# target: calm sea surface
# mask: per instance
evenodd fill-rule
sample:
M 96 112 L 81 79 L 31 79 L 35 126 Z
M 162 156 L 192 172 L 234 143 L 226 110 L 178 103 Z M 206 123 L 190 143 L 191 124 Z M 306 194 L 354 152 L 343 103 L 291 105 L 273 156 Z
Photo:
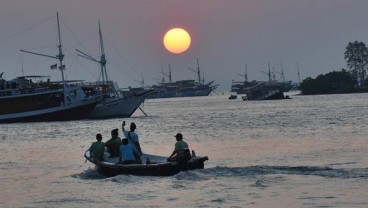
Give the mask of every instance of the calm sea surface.
M 94 140 L 97 133 L 102 133 L 104 142 L 108 139 L 113 128 L 121 128 L 122 119 L 94 120 L 9 124 L 0 124 L 0 207 L 255 207 L 259 208 L 312 207 L 339 207 L 343 208 L 368 207 L 368 94 L 351 94 L 347 95 L 291 96 L 290 100 L 244 102 L 240 100 L 227 100 L 228 95 L 193 98 L 159 99 L 146 101 L 143 108 L 149 116 L 137 111 L 132 118 L 125 119 L 128 123 L 136 122 L 143 152 L 164 155 L 171 155 L 175 140 L 174 135 L 178 132 L 183 133 L 185 139 L 198 155 L 206 155 L 210 158 L 205 165 L 205 169 L 179 173 L 171 177 L 143 177 L 124 175 L 108 178 L 99 175 L 91 163 L 85 163 L 83 156 L 84 152 Z

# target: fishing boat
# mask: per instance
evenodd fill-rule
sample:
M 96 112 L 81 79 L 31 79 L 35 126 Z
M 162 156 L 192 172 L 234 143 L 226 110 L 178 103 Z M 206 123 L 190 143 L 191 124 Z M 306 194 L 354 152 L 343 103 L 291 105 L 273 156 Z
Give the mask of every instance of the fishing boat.
M 247 100 L 249 101 L 254 100 L 270 100 L 285 99 L 283 92 L 279 90 L 276 86 L 271 83 L 258 81 L 253 84 L 253 85 L 248 87 L 244 89 L 244 91 L 246 95 L 243 99 L 244 101 Z
M 1 73 L 0 80 L 0 123 L 19 122 L 44 121 L 75 120 L 83 118 L 92 110 L 102 98 L 100 94 L 88 94 L 79 86 L 70 81 L 64 79 L 64 74 L 65 66 L 63 62 L 64 55 L 62 51 L 62 47 L 60 34 L 59 18 L 57 14 L 57 18 L 59 37 L 59 52 L 57 56 L 52 56 L 21 50 L 23 52 L 47 57 L 57 59 L 59 60 L 59 69 L 61 73 L 62 81 L 55 82 L 51 82 L 49 78 L 47 80 L 43 80 L 44 76 L 22 76 L 9 80 L 2 78 L 3 73 Z M 56 69 L 58 64 L 53 65 L 50 69 Z
M 249 91 L 249 89 L 262 82 L 263 81 L 258 81 L 254 80 L 252 81 L 248 81 L 247 69 L 247 65 L 245 65 L 245 68 L 244 75 L 240 74 L 236 74 L 239 76 L 243 77 L 245 79 L 242 81 L 232 81 L 231 89 L 231 93 L 232 92 L 239 94 L 246 94 L 246 91 Z M 279 91 L 283 92 L 287 92 L 291 90 L 292 86 L 291 81 L 286 81 L 285 78 L 281 64 L 281 72 L 276 72 L 277 73 L 281 75 L 282 80 L 281 82 L 276 80 L 275 78 L 275 71 L 271 73 L 270 65 L 268 62 L 268 72 L 261 72 L 268 76 L 268 83 L 272 83 L 273 87 Z
M 96 119 L 119 118 L 129 118 L 139 108 L 144 114 L 144 112 L 140 107 L 143 102 L 155 91 L 151 90 L 146 90 L 132 94 L 128 95 L 124 95 L 122 90 L 119 89 L 117 83 L 110 81 L 106 82 L 83 83 L 83 89 L 91 89 L 95 90 L 99 93 L 103 93 L 103 98 L 90 112 L 85 118 L 92 119 Z
M 198 81 L 187 79 L 189 80 L 181 80 L 173 82 L 171 75 L 171 69 L 169 64 L 169 75 L 161 73 L 169 78 L 169 82 L 165 82 L 164 76 L 162 82 L 152 86 L 152 88 L 155 92 L 153 98 L 162 98 L 183 97 L 204 96 L 208 96 L 213 91 L 217 88 L 218 84 L 212 81 L 205 83 L 204 79 L 201 79 L 201 76 L 198 58 L 197 61 L 197 70 L 187 68 L 197 73 L 198 77 Z
M 119 158 L 110 158 L 108 153 L 105 152 L 103 161 L 97 162 L 90 156 L 90 152 L 87 150 L 84 155 L 85 158 L 96 166 L 98 172 L 106 176 L 114 176 L 123 174 L 143 176 L 171 176 L 183 171 L 198 169 L 204 169 L 204 162 L 208 160 L 208 156 L 198 156 L 192 155 L 189 160 L 181 162 L 175 161 L 168 161 L 168 157 L 161 156 L 149 154 L 141 154 L 141 160 L 145 163 L 141 164 L 119 164 Z
M 237 99 L 237 95 L 236 94 L 232 94 L 227 98 L 230 100 Z
M 179 81 L 167 83 L 161 83 L 158 85 L 153 85 L 152 87 L 155 92 L 156 92 L 154 98 L 162 98 L 183 97 L 205 96 L 208 96 L 216 87 L 212 82 L 205 84 L 199 84 L 194 81 L 196 80 L 181 80 Z
M 103 94 L 103 98 L 96 106 L 87 116 L 87 118 L 92 119 L 121 118 L 127 118 L 131 116 L 138 108 L 144 113 L 140 107 L 146 98 L 147 98 L 155 92 L 151 89 L 138 92 L 125 96 L 123 91 L 119 87 L 117 83 L 109 80 L 106 68 L 106 64 L 107 62 L 103 42 L 101 29 L 100 22 L 98 22 L 99 28 L 99 35 L 101 55 L 99 60 L 98 60 L 84 52 L 77 50 L 79 56 L 92 61 L 99 63 L 101 69 L 102 81 L 92 82 L 85 82 L 82 87 L 87 90 L 91 90 Z

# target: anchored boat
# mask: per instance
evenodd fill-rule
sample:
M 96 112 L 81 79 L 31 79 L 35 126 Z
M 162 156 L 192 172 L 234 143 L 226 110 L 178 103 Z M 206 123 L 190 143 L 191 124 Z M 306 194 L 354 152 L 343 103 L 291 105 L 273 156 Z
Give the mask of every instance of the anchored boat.
M 63 62 L 64 55 L 62 49 L 59 20 L 59 16 L 57 14 L 57 21 L 59 37 L 59 44 L 58 46 L 59 52 L 56 56 L 52 56 L 21 50 L 23 52 L 55 59 L 59 60 L 59 67 L 56 64 L 51 66 L 51 69 L 59 68 L 62 78 L 62 82 L 51 82 L 50 79 L 44 80 L 45 76 L 23 76 L 10 80 L 6 80 L 2 78 L 3 72 L 0 76 L 0 123 L 17 122 L 42 121 L 71 120 L 82 119 L 92 110 L 102 98 L 100 94 L 88 94 L 78 85 L 64 79 L 64 74 L 65 66 Z
M 106 68 L 106 64 L 107 62 L 103 42 L 101 29 L 100 22 L 98 22 L 99 28 L 99 35 L 101 55 L 100 60 L 98 60 L 91 56 L 79 50 L 75 50 L 80 54 L 78 55 L 82 57 L 100 64 L 101 69 L 102 81 L 94 82 L 85 82 L 83 87 L 87 90 L 95 91 L 103 95 L 102 101 L 98 103 L 94 109 L 87 115 L 87 118 L 92 119 L 119 118 L 128 118 L 137 110 L 147 97 L 153 94 L 153 90 L 144 90 L 140 92 L 132 94 L 128 96 L 124 96 L 123 91 L 119 89 L 117 83 L 109 80 Z
M 152 88 L 156 93 L 151 98 L 162 98 L 183 97 L 206 96 L 210 95 L 210 93 L 216 89 L 218 85 L 213 81 L 206 83 L 204 79 L 201 79 L 201 74 L 199 66 L 199 61 L 197 58 L 197 71 L 191 68 L 187 68 L 197 73 L 198 81 L 192 80 L 179 80 L 175 82 L 172 81 L 171 68 L 169 64 L 169 73 L 168 75 L 161 73 L 169 78 L 169 82 L 165 82 L 164 76 L 161 82 L 156 85 L 153 85 Z

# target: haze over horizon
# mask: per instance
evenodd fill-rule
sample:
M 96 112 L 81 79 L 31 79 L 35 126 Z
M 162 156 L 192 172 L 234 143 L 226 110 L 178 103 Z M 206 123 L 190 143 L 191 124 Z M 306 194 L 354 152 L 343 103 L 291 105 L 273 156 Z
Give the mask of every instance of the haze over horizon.
M 57 54 L 57 37 L 56 14 L 58 11 L 61 22 L 61 33 L 68 79 L 80 79 L 93 82 L 99 78 L 99 65 L 77 56 L 75 49 L 81 50 L 99 59 L 98 26 L 97 21 L 101 20 L 109 77 L 121 87 L 138 87 L 143 75 L 146 85 L 157 84 L 162 78 L 162 69 L 167 74 L 169 63 L 172 70 L 173 81 L 184 79 L 197 79 L 196 74 L 187 68 L 196 68 L 197 57 L 206 81 L 215 80 L 219 85 L 219 91 L 229 92 L 232 80 L 243 80 L 238 74 L 244 74 L 245 63 L 248 68 L 248 79 L 253 80 L 268 80 L 268 76 L 263 73 L 268 70 L 268 61 L 274 70 L 280 72 L 282 63 L 286 80 L 298 81 L 296 63 L 300 64 L 301 80 L 347 67 L 343 56 L 348 42 L 359 41 L 368 44 L 368 26 L 366 26 L 368 1 L 362 0 L 276 0 L 233 0 L 229 1 L 217 0 L 174 0 L 141 0 L 137 1 L 117 0 L 65 0 L 61 1 L 51 0 L 2 0 L 0 10 L 0 60 L 5 78 L 9 79 L 23 75 L 50 75 L 54 79 L 60 79 L 60 72 L 49 68 L 56 60 L 21 53 L 20 48 L 50 55 Z M 192 40 L 190 48 L 182 54 L 174 54 L 167 51 L 163 45 L 162 39 L 167 30 L 176 27 L 183 27 L 190 33 Z

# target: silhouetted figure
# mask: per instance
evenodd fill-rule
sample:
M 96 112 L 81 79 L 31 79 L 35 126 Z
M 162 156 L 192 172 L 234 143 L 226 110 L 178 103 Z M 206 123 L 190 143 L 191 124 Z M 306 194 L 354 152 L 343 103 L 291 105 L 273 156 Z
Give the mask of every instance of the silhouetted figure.
M 105 146 L 107 147 L 109 154 L 110 152 L 110 157 L 118 157 L 119 155 L 119 148 L 121 144 L 121 139 L 118 135 L 118 129 L 115 129 L 111 131 L 111 136 L 112 138 L 106 142 Z

